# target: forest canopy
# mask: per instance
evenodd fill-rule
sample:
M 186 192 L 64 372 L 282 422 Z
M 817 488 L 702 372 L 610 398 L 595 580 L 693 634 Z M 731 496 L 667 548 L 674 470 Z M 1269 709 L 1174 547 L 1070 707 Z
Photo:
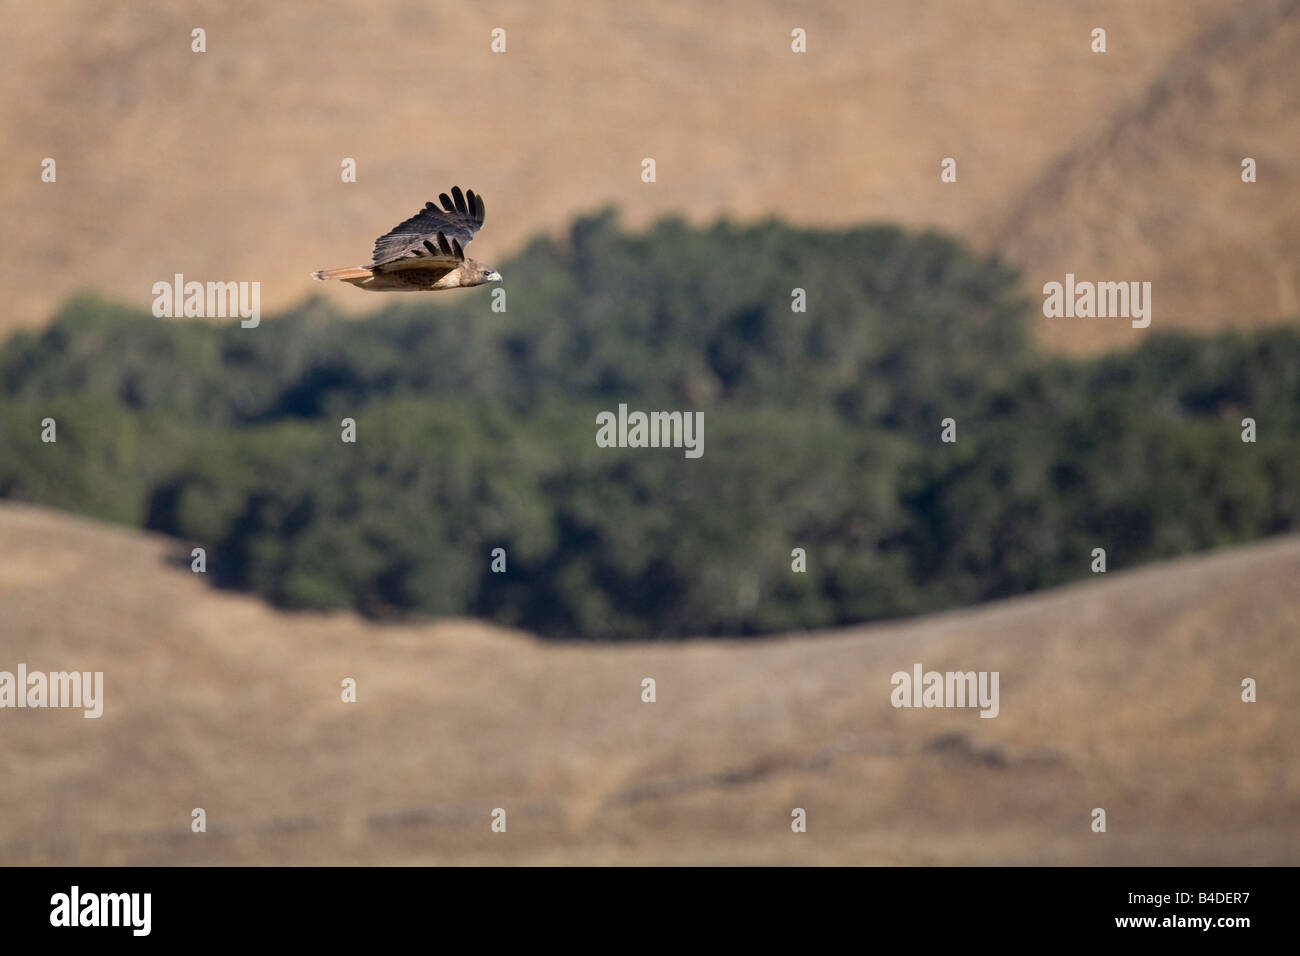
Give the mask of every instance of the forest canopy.
M 1083 360 L 1041 357 L 1032 348 L 1031 323 L 1044 320 L 1007 268 L 947 237 L 880 226 L 829 232 L 769 223 L 696 228 L 674 219 L 631 234 L 608 212 L 579 219 L 563 240 L 537 240 L 503 266 L 506 311 L 493 311 L 489 291 L 400 297 L 366 320 L 338 315 L 321 299 L 252 329 L 195 319 L 163 319 L 90 297 L 71 301 L 44 331 L 15 334 L 0 350 L 0 495 L 160 531 L 206 551 L 209 578 L 291 608 L 354 608 L 368 615 L 475 615 L 556 637 L 602 639 L 737 635 L 817 628 L 969 604 L 1090 576 L 1100 547 L 1111 569 L 1292 530 L 1300 516 L 1300 337 L 1293 326 L 1199 337 L 1149 330 L 1140 349 Z M 596 417 L 623 404 L 638 409 L 703 413 L 708 445 L 699 459 L 670 448 L 598 448 Z M 57 442 L 42 442 L 42 420 L 57 422 Z M 355 443 L 341 441 L 342 419 L 355 421 Z M 1256 441 L 1243 442 L 1243 418 L 1256 421 Z M 490 569 L 495 548 L 505 549 L 505 572 Z M 941 441 L 942 420 L 952 418 L 956 441 Z M 792 571 L 794 549 L 804 549 L 806 571 Z

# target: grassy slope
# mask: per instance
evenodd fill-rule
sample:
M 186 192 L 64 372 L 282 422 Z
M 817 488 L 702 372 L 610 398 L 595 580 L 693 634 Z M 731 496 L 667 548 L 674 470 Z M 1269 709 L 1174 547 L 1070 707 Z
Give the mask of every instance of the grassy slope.
M 983 237 L 1024 269 L 1025 287 L 1035 291 L 1073 271 L 1079 279 L 1151 281 L 1154 307 L 1152 328 L 1176 325 L 1192 329 L 1245 326 L 1300 314 L 1300 223 L 1294 214 L 1300 197 L 1300 113 L 1293 106 L 1300 96 L 1300 0 L 1271 0 L 1243 6 L 1245 13 L 1208 32 L 1170 63 L 1133 106 L 1063 153 Z M 1074 353 L 1135 344 L 1144 333 L 1122 320 L 1039 320 L 1040 337 L 1048 345 Z M 1241 182 L 1243 157 L 1257 160 L 1257 183 Z
M 284 615 L 242 596 L 216 592 L 170 559 L 174 542 L 8 503 L 0 508 L 0 554 L 0 603 L 0 668 L 104 670 L 106 714 L 96 722 L 70 711 L 0 711 L 0 863 L 579 862 L 632 863 L 1300 863 L 1300 728 L 1297 724 L 1300 537 L 1144 569 L 971 611 L 795 639 L 651 646 L 549 646 L 470 622 L 380 628 L 348 615 Z M 888 703 L 890 674 L 917 662 L 934 669 L 1000 670 L 1002 714 L 989 721 L 971 711 L 893 710 Z M 1089 833 L 1089 811 L 1099 805 L 1111 814 L 1108 834 Z M 347 675 L 359 680 L 359 704 L 341 704 L 338 683 Z M 809 833 L 792 835 L 788 816 L 795 805 L 809 810 Z M 189 833 L 190 809 L 201 805 L 210 815 L 207 835 Z M 1260 680 L 1260 702 L 1239 702 L 1242 676 Z M 507 835 L 488 832 L 493 807 L 509 811 Z M 639 702 L 644 676 L 657 678 L 658 703 Z
M 973 6 L 942 0 L 891 0 L 798 12 L 780 1 L 598 7 L 578 2 L 474 4 L 442 17 L 433 4 L 388 1 L 366 7 L 214 1 L 159 8 L 55 0 L 7 18 L 0 44 L 0 136 L 0 200 L 10 247 L 0 260 L 1 330 L 40 323 L 69 292 L 88 287 L 141 307 L 150 305 L 152 284 L 180 272 L 197 279 L 262 281 L 264 309 L 288 306 L 320 287 L 308 277 L 311 270 L 365 261 L 373 238 L 455 181 L 486 194 L 490 218 L 474 254 L 497 264 L 536 231 L 562 229 L 574 214 L 613 201 L 636 223 L 675 210 L 700 218 L 780 215 L 798 223 L 832 225 L 887 220 L 972 233 L 1003 216 L 1051 162 L 1141 100 L 1170 57 L 1235 9 L 1227 0 L 1104 0 L 1084 5 L 1015 0 Z M 1297 146 L 1280 101 L 1266 99 L 1246 115 L 1228 146 L 1261 156 L 1260 201 L 1278 210 L 1295 208 L 1296 184 L 1278 169 Z M 1223 156 L 1199 154 L 1180 139 L 1155 136 L 1145 142 L 1157 162 L 1151 170 L 1120 169 L 1124 188 L 1106 194 L 1123 209 L 1169 186 L 1155 177 L 1166 156 L 1216 177 Z M 1259 247 L 1238 248 L 1217 277 L 1225 301 L 1264 306 L 1273 300 L 1248 296 Z M 1247 49 L 1214 67 L 1236 85 L 1253 62 Z M 1089 32 L 1106 26 L 1112 50 L 1103 57 L 1088 53 Z M 327 292 L 355 309 L 379 302 L 348 287 Z M 488 32 L 498 25 L 508 29 L 508 53 L 491 55 Z M 939 160 L 959 159 L 959 185 L 939 183 Z M 47 155 L 59 162 L 57 184 L 39 182 L 39 163 Z M 658 160 L 658 182 L 650 187 L 638 178 L 643 156 Z M 341 158 L 358 160 L 359 182 L 340 184 Z M 793 26 L 808 30 L 808 54 L 790 53 Z M 190 30 L 205 27 L 209 52 L 190 52 Z M 1134 258 L 1127 238 L 1110 250 L 1119 264 Z M 1232 281 L 1232 261 L 1243 263 L 1242 283 Z M 1037 237 L 1040 214 L 1024 221 Z

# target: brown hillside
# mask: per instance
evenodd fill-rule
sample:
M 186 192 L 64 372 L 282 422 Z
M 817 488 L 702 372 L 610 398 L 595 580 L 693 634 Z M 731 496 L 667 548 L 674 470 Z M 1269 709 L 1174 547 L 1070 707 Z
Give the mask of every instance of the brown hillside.
M 999 216 L 1048 163 L 1140 97 L 1171 56 L 1240 7 L 1226 0 L 1106 0 L 1078 5 L 1016 0 L 974 4 L 927 0 L 824 4 L 811 11 L 773 0 L 692 5 L 501 2 L 458 6 L 453 17 L 424 2 L 275 3 L 108 4 L 53 0 L 8 8 L 0 36 L 0 203 L 8 242 L 0 262 L 1 330 L 44 322 L 59 300 L 84 287 L 148 308 L 153 283 L 179 273 L 201 280 L 262 281 L 264 310 L 290 306 L 319 286 L 310 271 L 365 261 L 373 238 L 454 182 L 485 194 L 490 217 L 474 254 L 497 264 L 538 231 L 557 231 L 577 212 L 616 202 L 634 223 L 679 210 L 698 220 L 778 214 L 805 224 L 846 224 L 886 219 L 968 233 Z M 1243 136 L 1264 167 L 1257 198 L 1278 204 L 1294 140 L 1274 139 L 1278 108 L 1270 99 L 1241 117 Z M 1219 59 L 1224 84 L 1253 83 L 1250 61 Z M 346 287 L 324 290 L 345 306 L 368 309 L 382 301 Z M 1222 276 L 1246 275 L 1259 250 L 1239 249 Z M 1186 154 L 1185 143 L 1151 139 L 1152 161 Z M 1101 57 L 1088 52 L 1090 29 L 1106 26 L 1112 51 Z M 939 183 L 939 161 L 949 155 L 960 162 L 957 186 Z M 808 30 L 808 53 L 792 54 L 789 35 L 796 25 Z M 639 163 L 648 155 L 658 161 L 658 183 L 642 184 Z M 342 158 L 358 160 L 359 182 L 340 183 Z M 1138 202 L 1153 183 L 1143 178 L 1115 201 Z M 507 28 L 508 53 L 489 52 L 489 33 Z M 40 182 L 41 159 L 58 162 L 58 182 Z M 207 53 L 191 53 L 190 31 L 207 30 Z M 1222 141 L 1230 181 L 1238 146 Z
M 247 597 L 213 591 L 172 558 L 176 543 L 33 508 L 4 504 L 0 523 L 0 670 L 103 670 L 105 713 L 97 721 L 68 710 L 0 710 L 0 863 L 503 863 L 1300 864 L 1300 643 L 1300 537 L 1285 538 L 977 609 L 903 623 L 765 641 L 613 646 L 553 646 L 470 622 L 380 628 L 349 615 L 281 614 Z M 890 675 L 917 662 L 937 670 L 998 670 L 1002 713 L 988 720 L 969 710 L 896 710 L 889 705 Z M 1098 805 L 1109 811 L 1108 833 L 1091 834 L 1088 814 Z M 1247 675 L 1259 680 L 1259 703 L 1241 703 L 1239 683 Z M 339 701 L 344 677 L 358 680 L 358 703 Z M 793 807 L 808 811 L 808 833 L 789 830 Z M 208 833 L 189 832 L 194 807 L 208 812 Z M 641 703 L 641 680 L 656 678 L 658 702 Z M 506 808 L 508 832 L 490 833 L 490 813 Z
M 1037 295 L 1046 281 L 1063 281 L 1066 272 L 1091 280 L 1143 280 L 1152 282 L 1152 329 L 1174 326 L 1196 329 L 1250 325 L 1300 314 L 1300 109 L 1300 1 L 1271 0 L 1243 5 L 1241 13 L 1208 32 L 1161 73 L 1138 104 L 1080 142 L 1044 172 L 1038 182 L 992 231 L 991 244 L 1024 268 L 1025 285 Z M 1042 341 L 1056 348 L 1077 352 L 1134 344 L 1145 332 L 1120 319 L 1039 318 Z M 1256 159 L 1258 182 L 1243 184 L 1241 162 L 1246 156 Z

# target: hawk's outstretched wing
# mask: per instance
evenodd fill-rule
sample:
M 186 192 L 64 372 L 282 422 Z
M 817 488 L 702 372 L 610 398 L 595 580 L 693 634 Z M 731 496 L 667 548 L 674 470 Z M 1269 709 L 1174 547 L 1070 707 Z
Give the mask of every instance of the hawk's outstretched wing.
M 459 187 L 452 187 L 450 198 L 445 192 L 439 195 L 443 209 L 430 202 L 419 212 L 376 240 L 373 252 L 373 267 L 385 266 L 389 269 L 411 266 L 429 266 L 444 264 L 453 267 L 464 260 L 464 248 L 483 225 L 485 209 L 482 199 L 471 190 L 463 194 Z

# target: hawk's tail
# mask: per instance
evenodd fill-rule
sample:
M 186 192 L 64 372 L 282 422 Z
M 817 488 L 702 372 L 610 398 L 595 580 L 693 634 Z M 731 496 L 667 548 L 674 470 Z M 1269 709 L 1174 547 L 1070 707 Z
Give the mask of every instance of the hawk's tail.
M 348 280 L 368 278 L 373 275 L 372 269 L 367 267 L 346 267 L 317 271 L 313 273 L 313 277 L 318 280 Z

